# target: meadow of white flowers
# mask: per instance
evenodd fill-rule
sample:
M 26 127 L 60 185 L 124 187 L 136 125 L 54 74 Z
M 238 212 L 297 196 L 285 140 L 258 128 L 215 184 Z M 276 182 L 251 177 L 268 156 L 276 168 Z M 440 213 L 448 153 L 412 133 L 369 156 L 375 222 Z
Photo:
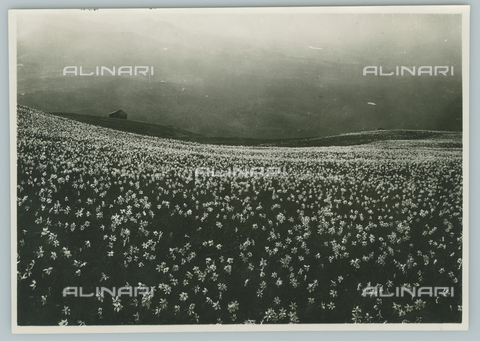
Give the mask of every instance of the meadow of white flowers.
M 437 139 L 410 141 L 387 141 L 351 147 L 310 147 L 300 148 L 217 146 L 142 136 L 84 124 L 19 106 L 17 116 L 17 153 L 18 325 L 54 325 L 308 323 L 424 323 L 461 322 L 462 270 L 462 149 L 457 147 L 461 134 L 446 134 Z M 387 293 L 396 287 L 441 286 L 456 288 L 454 297 L 362 297 L 362 288 L 379 285 Z M 271 177 L 194 177 L 196 167 L 285 167 L 287 175 Z M 96 287 L 146 286 L 155 288 L 154 294 L 136 297 L 100 295 L 89 297 L 62 296 L 63 289 L 68 286 L 83 287 L 86 292 L 94 292 Z

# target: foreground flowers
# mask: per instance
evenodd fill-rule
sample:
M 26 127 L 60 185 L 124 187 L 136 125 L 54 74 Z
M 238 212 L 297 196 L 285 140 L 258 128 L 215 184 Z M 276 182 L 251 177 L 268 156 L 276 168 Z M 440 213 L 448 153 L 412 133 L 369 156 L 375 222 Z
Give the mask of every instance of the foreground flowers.
M 17 175 L 19 324 L 30 324 L 129 324 L 236 323 L 321 323 L 458 322 L 461 316 L 462 194 L 462 150 L 455 147 L 460 136 L 451 133 L 429 141 L 393 141 L 351 147 L 295 148 L 259 148 L 204 145 L 142 136 L 91 126 L 20 107 L 18 114 L 18 170 Z M 410 299 L 362 297 L 362 288 L 379 285 L 388 288 L 399 286 L 436 286 L 456 287 L 455 297 Z M 280 177 L 219 178 L 193 176 L 196 167 L 228 168 L 232 165 L 251 167 L 286 166 L 287 175 Z M 149 297 L 62 297 L 63 287 L 84 286 L 86 293 L 96 286 L 121 287 L 139 284 L 156 289 Z

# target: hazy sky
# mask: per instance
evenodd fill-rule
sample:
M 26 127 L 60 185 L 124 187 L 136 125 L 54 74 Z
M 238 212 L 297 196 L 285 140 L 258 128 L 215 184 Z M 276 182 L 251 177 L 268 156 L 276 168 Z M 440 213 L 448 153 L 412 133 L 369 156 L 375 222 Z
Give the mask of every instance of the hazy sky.
M 461 15 L 361 13 L 357 7 L 356 13 L 344 14 L 320 13 L 319 8 L 271 9 L 201 9 L 107 10 L 64 10 L 22 11 L 18 17 L 19 37 L 41 31 L 41 26 L 50 25 L 80 31 L 90 31 L 95 30 L 119 32 L 126 31 L 133 31 L 145 25 L 153 25 L 159 22 L 167 22 L 182 30 L 201 35 L 224 36 L 240 39 L 253 45 L 271 48 L 294 49 L 348 49 L 355 52 L 363 50 L 362 54 L 377 53 L 395 54 L 402 53 L 408 54 L 409 50 L 418 58 L 418 47 L 425 48 L 424 55 L 435 52 L 436 55 L 461 49 Z M 156 31 L 154 38 L 161 39 Z

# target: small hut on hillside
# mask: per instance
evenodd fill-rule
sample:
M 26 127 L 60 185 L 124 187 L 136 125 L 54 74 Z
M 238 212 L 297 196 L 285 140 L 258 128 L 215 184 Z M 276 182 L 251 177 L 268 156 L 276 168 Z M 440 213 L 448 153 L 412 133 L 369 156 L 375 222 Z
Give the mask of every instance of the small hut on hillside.
M 109 117 L 114 118 L 128 119 L 127 118 L 127 113 L 126 113 L 122 110 L 118 110 L 109 114 Z

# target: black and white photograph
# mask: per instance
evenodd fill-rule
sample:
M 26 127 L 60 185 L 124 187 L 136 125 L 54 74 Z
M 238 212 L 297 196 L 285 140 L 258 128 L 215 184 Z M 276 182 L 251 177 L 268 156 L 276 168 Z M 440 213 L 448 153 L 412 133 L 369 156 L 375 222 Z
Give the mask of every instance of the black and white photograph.
M 405 6 L 74 9 L 9 9 L 10 121 L 11 137 L 12 333 L 161 332 L 190 331 L 447 330 L 468 330 L 468 241 L 469 6 Z

